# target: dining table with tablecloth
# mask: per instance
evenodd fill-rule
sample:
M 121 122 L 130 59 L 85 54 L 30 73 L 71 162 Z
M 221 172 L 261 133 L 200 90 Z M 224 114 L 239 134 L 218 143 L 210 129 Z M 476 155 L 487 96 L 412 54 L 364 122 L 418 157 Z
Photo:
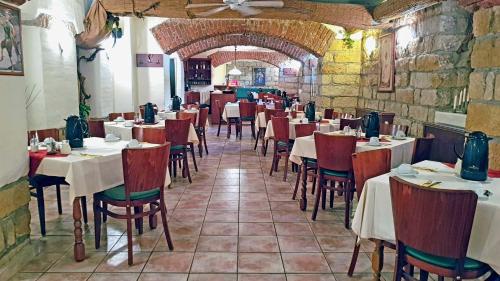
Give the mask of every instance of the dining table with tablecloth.
M 337 131 L 340 129 L 340 122 L 339 118 L 334 120 L 323 120 L 322 122 L 316 123 L 317 131 L 323 133 L 327 133 Z M 295 125 L 302 124 L 302 119 L 297 118 L 295 119 L 291 119 L 289 123 L 289 140 L 296 140 Z M 266 140 L 274 138 L 274 131 L 271 120 L 267 125 L 264 137 L 265 141 Z
M 475 191 L 479 196 L 470 239 L 467 256 L 490 265 L 496 271 L 500 273 L 500 178 L 489 178 L 485 182 L 472 181 L 463 179 L 456 174 L 455 170 L 440 162 L 424 161 L 413 165 L 418 174 L 411 176 L 399 176 L 402 180 L 421 185 L 428 181 L 441 182 L 432 188 L 470 190 Z M 393 170 L 389 173 L 367 180 L 365 184 L 358 203 L 352 223 L 352 230 L 362 239 L 376 239 L 394 243 L 395 237 L 392 205 L 391 201 L 389 177 L 398 175 L 397 170 Z M 491 192 L 490 196 L 484 196 L 485 189 Z

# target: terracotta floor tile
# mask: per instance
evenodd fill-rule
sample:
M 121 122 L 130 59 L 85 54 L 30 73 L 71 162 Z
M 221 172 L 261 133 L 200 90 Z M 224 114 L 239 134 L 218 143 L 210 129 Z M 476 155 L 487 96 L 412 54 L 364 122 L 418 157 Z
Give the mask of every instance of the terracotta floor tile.
M 149 258 L 150 254 L 149 252 L 133 252 L 133 265 L 131 266 L 128 265 L 128 252 L 111 252 L 104 259 L 97 268 L 95 272 L 106 272 L 110 273 L 123 272 L 141 272 Z
M 282 253 L 282 257 L 286 273 L 331 273 L 330 268 L 325 258 L 322 253 Z
M 159 239 L 159 237 L 157 236 L 133 236 L 132 239 L 133 247 L 133 251 L 152 251 Z M 128 239 L 126 234 L 121 237 L 117 243 L 113 246 L 112 251 L 128 251 Z M 146 225 L 143 227 L 147 227 Z
M 193 222 L 175 221 L 169 220 L 168 222 L 170 234 L 173 236 L 171 237 L 180 236 L 195 236 L 199 235 L 201 230 L 202 224 L 202 222 Z
M 281 258 L 279 253 L 238 253 L 238 273 L 280 273 L 284 272 L 282 263 Z
M 270 206 L 268 201 L 267 200 L 263 200 L 261 201 L 240 201 L 240 210 L 270 210 Z
M 25 272 L 27 273 L 18 273 L 13 276 L 8 280 L 10 281 L 35 281 L 44 273 L 31 273 Z
M 237 281 L 238 277 L 237 274 L 190 274 L 188 280 L 189 281 Z
M 313 235 L 313 232 L 312 232 L 308 223 L 275 223 L 275 225 L 276 231 L 278 236 L 306 236 Z
M 268 195 L 269 200 L 271 201 L 275 201 L 290 202 L 290 201 L 294 202 L 296 201 L 292 201 L 292 196 L 293 194 L 290 190 L 289 193 L 280 193 L 270 192 Z
M 24 272 L 43 272 L 47 271 L 50 267 L 62 257 L 65 255 L 62 253 L 46 253 L 42 252 L 32 258 L 32 260 L 25 265 L 22 269 L 21 271 Z
M 217 201 L 234 200 L 239 200 L 239 193 L 237 192 L 213 192 L 210 198 L 211 201 Z
M 238 243 L 238 236 L 200 236 L 197 247 L 196 251 L 199 252 L 236 252 Z
M 287 274 L 287 281 L 306 281 L 304 280 L 311 281 L 336 281 L 335 277 L 331 274 Z
M 176 208 L 174 212 L 171 216 L 172 220 L 177 221 L 202 222 L 203 222 L 205 215 L 206 210 L 188 209 L 178 209 Z
M 85 260 L 77 263 L 74 259 L 73 253 L 72 251 L 67 253 L 58 261 L 50 267 L 49 272 L 65 272 L 69 273 L 88 272 L 93 272 L 104 258 L 105 258 L 106 254 L 105 252 L 88 252 Z
M 352 253 L 355 244 L 355 240 L 356 239 L 351 236 L 317 236 L 317 239 L 320 245 L 322 250 L 325 252 L 345 252 Z
M 242 192 L 238 195 L 240 195 L 240 201 L 268 201 L 267 193 L 263 192 Z
M 222 185 L 223 186 L 215 185 L 213 188 L 213 192 L 238 192 L 240 191 L 240 187 L 237 185 L 232 186 L 228 186 Z
M 211 253 L 197 252 L 194 258 L 192 267 L 190 272 L 199 273 L 236 273 L 237 267 L 237 253 Z
M 210 200 L 210 201 L 208 204 L 208 210 L 232 210 L 237 211 L 239 207 L 239 203 L 237 200 L 233 201 L 214 201 Z
M 283 202 L 278 201 L 274 201 L 270 200 L 271 210 L 274 211 L 295 211 L 299 210 L 299 205 L 297 201 Z
M 77 281 L 84 281 L 88 279 L 90 277 L 91 273 L 45 273 L 37 280 L 44 281 L 64 281 L 68 280 Z
M 238 281 L 286 281 L 286 275 L 284 274 L 239 274 L 238 277 Z
M 301 211 L 297 210 L 298 211 L 272 211 L 273 218 L 274 222 L 307 222 L 305 215 L 306 214 Z
M 136 281 L 138 278 L 140 273 L 118 273 L 114 272 L 116 273 L 93 273 L 87 281 Z
M 333 273 L 347 273 L 350 264 L 352 253 L 326 253 L 325 256 L 331 268 Z M 371 262 L 367 255 L 360 253 L 358 257 L 355 269 L 355 272 L 362 273 L 371 272 Z
M 179 201 L 176 207 L 176 209 L 206 209 L 208 204 L 209 203 L 205 200 L 183 200 Z
M 239 235 L 242 236 L 271 236 L 276 235 L 275 229 L 273 223 L 239 223 Z
M 144 269 L 144 272 L 168 272 L 185 273 L 189 272 L 190 268 L 193 259 L 194 253 L 176 252 L 153 252 Z
M 234 235 L 238 236 L 238 223 L 223 223 L 211 222 L 207 222 L 203 224 L 201 235 L 222 235 L 227 236 Z
M 198 236 L 171 236 L 173 245 L 174 245 L 174 251 L 179 252 L 193 252 L 195 251 L 198 240 Z M 171 251 L 168 247 L 166 238 L 163 235 L 158 241 L 153 251 Z
M 320 248 L 314 236 L 278 236 L 278 240 L 281 252 L 285 253 L 286 252 L 294 252 L 298 253 L 313 252 L 320 252 Z
M 139 278 L 138 281 L 187 281 L 188 275 L 188 274 L 168 273 L 142 273 Z
M 311 228 L 313 231 L 315 235 L 320 236 L 353 236 L 352 235 L 351 231 L 345 228 L 343 222 L 334 223 L 328 222 L 323 222 L 317 221 L 311 223 Z
M 369 281 L 373 280 L 373 275 L 370 273 L 366 273 L 360 274 L 355 272 L 352 277 L 349 276 L 345 273 L 334 273 L 335 280 L 338 281 Z M 388 280 L 386 279 L 388 281 L 390 281 L 394 279 L 390 279 Z
M 275 236 L 239 236 L 238 252 L 279 252 L 278 242 Z
M 208 210 L 205 218 L 205 222 L 238 222 L 238 213 L 237 211 L 233 211 L 213 210 Z
M 239 214 L 239 221 L 242 222 L 272 222 L 273 220 L 270 211 L 240 211 Z

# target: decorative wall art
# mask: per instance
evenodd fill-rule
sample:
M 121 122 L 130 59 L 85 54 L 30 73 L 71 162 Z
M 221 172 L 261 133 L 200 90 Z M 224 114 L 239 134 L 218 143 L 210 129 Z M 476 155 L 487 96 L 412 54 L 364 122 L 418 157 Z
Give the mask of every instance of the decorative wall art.
M 20 9 L 1 3 L 0 4 L 0 75 L 16 75 L 20 76 L 24 75 L 23 57 L 22 50 L 21 25 Z
M 254 68 L 253 71 L 254 76 L 253 77 L 253 81 L 254 81 L 253 85 L 256 86 L 265 86 L 266 82 L 266 68 Z
M 163 55 L 161 54 L 136 54 L 136 61 L 137 67 L 163 67 Z
M 383 92 L 394 92 L 395 70 L 395 33 L 390 33 L 380 37 L 380 69 L 379 80 L 378 91 Z

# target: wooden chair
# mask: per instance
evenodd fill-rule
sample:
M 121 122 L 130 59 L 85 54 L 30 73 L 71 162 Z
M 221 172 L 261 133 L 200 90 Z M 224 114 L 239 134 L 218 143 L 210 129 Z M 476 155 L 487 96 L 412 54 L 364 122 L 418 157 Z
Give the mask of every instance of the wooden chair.
M 306 184 L 307 184 L 307 176 L 313 176 L 313 184 L 312 191 L 313 195 L 316 184 L 316 172 L 317 174 L 316 160 L 312 159 L 304 158 L 300 168 L 297 175 L 294 191 L 292 196 L 292 200 L 295 200 L 299 185 L 300 181 L 301 175 L 303 176 Z M 306 124 L 298 124 L 294 125 L 295 129 L 295 134 L 296 138 L 306 136 L 313 135 L 316 128 L 316 123 L 308 123 Z
M 442 280 L 446 277 L 456 280 L 469 279 L 475 279 L 491 271 L 494 277 L 499 278 L 488 265 L 466 257 L 478 198 L 474 191 L 464 190 L 450 190 L 422 187 L 405 181 L 396 177 L 390 177 L 390 184 L 391 197 L 397 248 L 394 280 L 399 281 L 402 277 L 406 280 L 415 280 L 409 272 L 405 271 L 405 267 L 418 267 L 420 271 L 420 280 L 427 281 L 429 273 L 438 274 L 438 280 Z
M 283 102 L 279 101 L 276 101 L 274 104 L 275 108 L 274 106 L 275 110 L 284 110 L 284 107 Z
M 391 171 L 391 149 L 379 149 L 377 150 L 373 150 L 352 154 L 352 163 L 353 167 L 356 190 L 358 201 L 361 196 L 365 183 L 368 179 L 388 173 Z M 356 235 L 355 241 L 355 245 L 350 265 L 348 272 L 348 276 L 352 276 L 355 268 L 360 248 L 360 244 L 358 244 L 358 238 Z M 390 248 L 395 249 L 395 245 L 384 241 L 382 245 Z
M 201 108 L 199 111 L 198 124 L 199 125 L 195 127 L 199 140 L 199 146 L 198 144 L 200 158 L 201 156 L 202 158 L 203 146 L 204 146 L 206 154 L 208 155 L 208 151 L 206 139 L 206 126 L 208 118 L 208 114 L 209 110 L 208 108 Z
M 194 91 L 190 91 L 185 93 L 185 98 L 186 104 L 200 104 L 200 100 L 201 100 L 200 96 L 201 96 L 200 92 Z
M 106 138 L 105 137 L 105 135 L 104 120 L 99 120 L 92 119 L 88 120 L 89 131 L 89 135 L 92 137 Z
M 230 136 L 230 128 L 231 130 L 230 120 L 226 121 L 224 121 L 223 117 L 223 113 L 225 104 L 222 107 L 220 100 L 215 100 L 215 105 L 218 109 L 220 117 L 219 120 L 217 135 L 218 137 L 220 134 L 220 130 L 223 122 L 227 123 L 228 127 L 227 138 L 231 137 Z
M 360 126 L 362 126 L 362 119 L 360 118 L 349 119 L 341 118 L 340 121 L 340 130 L 343 130 L 344 128 L 344 127 L 348 126 L 352 129 L 356 129 Z
M 345 228 L 349 228 L 350 214 L 351 212 L 350 207 L 352 199 L 352 192 L 354 192 L 353 179 L 354 181 L 352 162 L 351 158 L 356 148 L 356 136 L 329 135 L 315 132 L 314 136 L 317 155 L 318 177 L 318 189 L 316 195 L 316 199 L 312 215 L 312 219 L 316 221 L 316 217 L 320 201 L 320 196 L 322 199 L 322 209 L 325 209 L 326 201 L 326 191 L 329 190 L 333 193 L 333 191 L 340 191 L 343 193 L 346 205 L 345 210 Z M 326 180 L 330 181 L 331 186 L 326 185 Z M 333 201 L 332 199 L 329 206 L 333 207 Z M 340 183 L 337 188 L 335 182 Z
M 380 125 L 380 129 L 379 131 L 381 135 L 389 135 L 389 136 L 393 134 L 393 130 L 395 134 L 397 130 L 400 130 L 404 132 L 406 136 L 407 134 L 408 136 L 409 127 L 404 125 L 399 125 L 382 123 Z
M 334 116 L 334 109 L 332 108 L 326 108 L 324 111 L 324 113 L 323 118 L 326 119 L 335 119 Z
M 240 140 L 242 137 L 243 122 L 250 122 L 252 135 L 252 138 L 256 139 L 255 130 L 255 125 L 256 109 L 257 103 L 253 102 L 247 102 L 241 103 L 241 101 L 239 105 L 240 117 L 238 123 L 240 134 Z
M 33 175 L 29 175 L 30 193 L 31 196 L 36 198 L 40 225 L 40 231 L 42 236 L 46 236 L 45 208 L 44 189 L 51 186 L 56 186 L 56 196 L 58 213 L 62 215 L 62 203 L 60 187 L 62 185 L 69 185 L 63 177 L 48 176 L 39 174 L 35 174 Z M 37 134 L 40 142 L 42 142 L 46 138 L 52 137 L 58 142 L 60 139 L 59 129 L 55 128 L 50 129 L 38 130 L 28 132 L 28 145 L 31 138 Z M 83 215 L 84 223 L 88 222 L 87 210 L 86 197 L 81 197 L 81 206 Z
M 273 170 L 277 172 L 280 158 L 283 157 L 285 158 L 285 167 L 284 172 L 283 181 L 286 181 L 288 168 L 288 162 L 292 146 L 289 140 L 289 119 L 286 117 L 272 117 L 272 123 L 274 134 L 274 148 L 272 165 L 270 171 L 269 175 L 272 176 Z
M 258 142 L 260 137 L 262 139 L 262 143 L 264 143 L 264 137 L 266 129 L 265 124 L 264 127 L 259 127 L 257 133 L 257 135 L 255 141 L 254 150 L 258 149 L 257 148 Z M 266 106 L 257 104 L 256 109 L 256 118 L 258 118 L 259 113 L 264 112 L 265 112 L 266 108 Z
M 153 128 L 137 127 L 133 127 L 132 130 L 132 139 L 136 139 L 140 142 L 144 142 L 156 144 L 162 144 L 166 142 L 166 132 L 165 128 Z
M 272 117 L 286 117 L 287 115 L 287 113 L 283 111 L 285 110 L 273 109 L 268 109 L 266 108 L 264 112 L 265 112 L 266 127 L 267 129 L 267 124 L 270 122 Z M 265 157 L 267 153 L 268 144 L 269 140 L 264 140 L 265 130 L 264 133 L 262 135 L 262 152 Z
M 123 113 L 123 116 L 125 120 L 134 120 L 136 115 L 136 113 L 134 112 L 127 112 Z
M 143 118 L 144 120 L 145 110 L 145 105 L 140 105 L 139 108 L 140 114 L 142 119 Z M 155 116 L 158 112 L 158 106 L 155 104 L 153 104 L 153 108 Z M 127 119 L 125 120 L 129 120 L 131 119 Z M 133 120 L 132 118 L 131 120 Z
M 424 138 L 417 138 L 415 141 L 414 150 L 412 160 L 412 164 L 420 162 L 425 160 L 429 160 L 430 156 L 430 154 L 433 142 L 435 137 L 431 134 L 429 134 Z
M 379 123 L 382 124 L 393 124 L 394 118 L 395 117 L 395 113 L 383 112 L 379 114 Z
M 188 164 L 188 142 L 189 132 L 191 120 L 187 119 L 181 119 L 177 120 L 165 120 L 166 137 L 166 141 L 171 142 L 170 153 L 170 159 L 169 164 L 170 174 L 176 177 L 177 173 L 177 162 L 182 160 L 182 173 L 183 177 L 187 177 L 190 183 L 192 183 L 191 177 Z
M 168 246 L 170 250 L 174 249 L 167 222 L 167 209 L 165 204 L 164 187 L 167 167 L 167 163 L 169 156 L 170 144 L 167 143 L 156 147 L 135 149 L 126 148 L 122 150 L 122 162 L 124 178 L 124 184 L 95 194 L 93 207 L 94 211 L 95 235 L 95 245 L 96 249 L 100 249 L 101 219 L 101 213 L 114 218 L 127 220 L 128 258 L 128 264 L 133 265 L 133 253 L 132 218 L 136 223 L 136 227 L 143 227 L 139 223 L 143 217 L 148 216 L 149 220 L 150 228 L 155 228 L 155 217 L 157 212 L 161 213 L 164 231 Z M 102 207 L 102 204 L 111 205 L 116 207 L 125 208 L 126 213 L 116 213 Z M 144 212 L 144 204 L 150 206 L 148 211 Z M 134 212 L 132 215 L 132 206 Z
M 305 105 L 303 104 L 297 104 L 296 112 L 297 111 L 304 111 Z
M 196 126 L 197 113 L 181 111 L 182 112 L 177 112 L 177 119 L 182 119 L 180 120 L 186 119 L 190 120 L 191 124 L 194 126 Z M 196 161 L 194 149 L 194 145 L 192 142 L 188 142 L 189 149 L 187 150 L 191 153 L 193 161 L 193 162 L 195 169 L 195 171 L 198 171 L 197 163 Z
M 123 113 L 109 113 L 108 118 L 109 121 L 113 121 L 117 118 L 119 117 L 123 117 Z

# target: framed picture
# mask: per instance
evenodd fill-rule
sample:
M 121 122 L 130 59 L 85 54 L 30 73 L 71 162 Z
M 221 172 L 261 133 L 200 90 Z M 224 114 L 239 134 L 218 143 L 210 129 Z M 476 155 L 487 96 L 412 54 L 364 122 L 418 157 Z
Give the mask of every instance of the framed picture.
M 22 39 L 20 11 L 18 8 L 1 3 L 0 4 L 0 75 L 16 75 L 20 76 L 24 75 L 22 47 Z
M 298 74 L 298 69 L 292 68 L 283 68 L 283 75 L 286 76 L 297 76 Z
M 380 92 L 394 92 L 395 70 L 395 33 L 390 33 L 380 37 L 380 63 L 379 61 L 380 68 L 378 90 Z
M 163 54 L 136 54 L 136 61 L 137 67 L 163 67 Z
M 254 78 L 253 80 L 254 84 L 252 85 L 257 86 L 265 86 L 266 80 L 266 68 L 254 68 L 253 70 Z

